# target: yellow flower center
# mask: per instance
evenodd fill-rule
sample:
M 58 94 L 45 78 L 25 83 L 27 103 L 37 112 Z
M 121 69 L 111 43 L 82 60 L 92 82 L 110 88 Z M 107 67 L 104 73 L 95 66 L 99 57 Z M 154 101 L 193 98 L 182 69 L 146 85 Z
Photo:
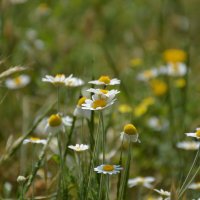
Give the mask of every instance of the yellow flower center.
M 137 130 L 135 126 L 132 124 L 128 124 L 124 126 L 124 132 L 129 135 L 133 135 L 137 134 Z
M 182 88 L 186 86 L 186 80 L 183 78 L 179 78 L 181 79 L 177 79 L 175 82 L 175 86 L 179 88 Z
M 106 84 L 109 84 L 110 82 L 110 77 L 108 76 L 102 76 L 97 80 Z
M 114 170 L 114 166 L 112 165 L 104 165 L 103 168 L 104 171 L 113 171 Z
M 93 108 L 95 109 L 99 107 L 105 107 L 107 103 L 106 102 L 104 99 L 97 99 L 99 100 L 95 100 L 92 105 Z
M 16 77 L 15 79 L 14 77 L 14 81 L 16 85 L 20 85 L 22 82 L 21 78 L 20 77 Z
M 200 130 L 197 130 L 195 134 L 196 134 L 197 137 L 200 137 Z
M 34 137 L 30 137 L 30 140 L 33 141 L 39 141 L 40 139 L 41 138 Z
M 51 127 L 55 127 L 61 125 L 62 121 L 61 117 L 57 114 L 54 114 L 50 116 L 48 120 L 48 122 Z
M 55 78 L 61 78 L 66 76 L 63 74 L 56 74 Z
M 105 94 L 109 93 L 108 92 L 108 90 L 100 89 L 100 93 L 101 92 Z
M 87 98 L 85 97 L 81 97 L 78 102 L 77 104 L 78 106 L 82 106 L 82 104 L 84 104 Z
M 169 49 L 165 51 L 163 55 L 165 61 L 169 62 L 178 63 L 176 62 L 181 62 L 185 61 L 187 56 L 185 52 L 183 50 L 177 49 Z
M 156 79 L 154 80 L 152 80 L 150 84 L 153 91 L 155 95 L 160 96 L 164 95 L 167 91 L 167 87 L 168 88 L 166 83 L 160 80 Z
M 130 106 L 126 104 L 121 104 L 121 106 L 120 104 L 118 108 L 119 112 L 124 113 L 128 113 L 132 112 L 132 110 L 131 106 Z
M 146 70 L 146 72 L 145 70 L 143 74 L 145 78 L 152 78 L 153 76 L 153 72 L 150 70 Z

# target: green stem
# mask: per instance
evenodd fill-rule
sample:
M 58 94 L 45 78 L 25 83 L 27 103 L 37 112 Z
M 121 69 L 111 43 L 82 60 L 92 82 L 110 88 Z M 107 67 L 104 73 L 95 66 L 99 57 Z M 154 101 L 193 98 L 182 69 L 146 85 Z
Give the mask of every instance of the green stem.
M 109 175 L 107 175 L 106 179 L 107 177 L 107 182 L 106 195 L 106 200 L 109 200 Z
M 104 127 L 103 113 L 104 112 L 100 111 L 100 115 L 102 130 L 102 149 L 103 157 L 102 164 L 105 164 L 105 147 L 106 139 L 106 135 Z

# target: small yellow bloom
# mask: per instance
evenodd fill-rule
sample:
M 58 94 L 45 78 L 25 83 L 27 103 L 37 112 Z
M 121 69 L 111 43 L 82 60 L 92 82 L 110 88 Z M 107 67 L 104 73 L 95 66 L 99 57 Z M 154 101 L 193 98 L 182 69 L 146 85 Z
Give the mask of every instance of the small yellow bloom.
M 186 80 L 184 78 L 180 78 L 180 79 L 175 80 L 175 86 L 178 88 L 182 88 L 186 86 Z
M 139 117 L 143 115 L 147 112 L 148 108 L 147 110 L 148 107 L 147 106 L 143 104 L 138 104 L 140 105 L 136 106 L 133 112 L 136 117 Z
M 153 92 L 156 96 L 160 96 L 164 95 L 167 91 L 168 88 L 166 83 L 164 81 L 157 79 L 155 79 L 150 82 L 151 89 L 152 87 Z
M 180 49 L 169 49 L 165 51 L 164 50 L 163 56 L 165 61 L 168 62 L 176 63 L 179 62 L 183 62 L 185 61 L 187 57 L 186 52 Z
M 128 113 L 132 112 L 132 110 L 131 106 L 130 106 L 126 104 L 121 104 L 120 106 L 119 104 L 118 110 L 119 112 L 124 113 Z
M 110 77 L 108 76 L 102 76 L 97 80 L 106 84 L 109 84 L 110 82 Z
M 133 135 L 138 134 L 136 127 L 132 124 L 126 124 L 124 127 L 124 131 L 123 129 L 124 133 L 125 133 L 129 135 Z
M 60 116 L 58 114 L 54 114 L 50 116 L 48 120 L 49 125 L 52 127 L 56 127 L 61 125 L 62 124 L 62 120 Z
M 107 104 L 105 100 L 103 99 L 98 99 L 94 101 L 92 105 L 93 108 L 95 109 L 99 107 L 103 107 L 102 108 L 106 106 Z
M 200 137 L 200 129 L 198 129 L 195 134 L 196 134 L 196 137 Z
M 78 101 L 77 105 L 79 106 L 83 106 L 81 105 L 84 104 L 87 98 L 83 96 L 84 97 L 81 97 Z
M 142 104 L 146 106 L 149 106 L 154 104 L 155 103 L 155 99 L 152 97 L 148 97 L 144 99 L 143 98 Z
M 133 67 L 134 68 L 139 66 L 142 65 L 143 62 L 142 59 L 138 58 L 133 58 L 135 59 L 131 59 L 130 63 L 132 68 Z

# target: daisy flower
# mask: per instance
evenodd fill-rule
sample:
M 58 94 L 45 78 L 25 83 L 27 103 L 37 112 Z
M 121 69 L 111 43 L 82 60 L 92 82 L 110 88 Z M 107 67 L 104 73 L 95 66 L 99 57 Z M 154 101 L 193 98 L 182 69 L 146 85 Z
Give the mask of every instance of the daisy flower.
M 44 79 L 43 77 L 42 80 L 44 82 L 49 82 L 56 86 L 64 86 L 65 84 L 65 80 L 67 79 L 64 74 L 58 74 L 54 76 L 48 75 L 46 75 Z
M 147 81 L 158 76 L 159 74 L 158 70 L 156 69 L 149 69 L 147 70 L 146 70 L 138 74 L 137 79 L 137 80 L 142 81 Z
M 84 81 L 81 79 L 74 77 L 73 77 L 72 73 L 70 76 L 65 79 L 65 86 L 70 87 L 76 87 L 80 86 L 84 84 Z
M 85 102 L 87 98 L 87 97 L 84 96 L 79 99 L 75 109 L 73 115 L 77 117 L 81 117 L 89 119 L 91 118 L 91 112 L 90 110 L 86 110 L 82 109 L 82 106 Z
M 176 146 L 181 149 L 188 150 L 197 150 L 199 147 L 200 142 L 199 144 L 199 142 L 189 141 L 185 141 L 183 142 L 178 142 Z
M 89 146 L 84 144 L 76 144 L 75 146 L 71 145 L 70 145 L 67 147 L 77 152 L 81 152 L 89 149 Z
M 119 171 L 123 169 L 123 168 L 119 166 L 121 165 L 109 165 L 103 164 L 99 166 L 98 165 L 95 169 L 94 167 L 94 171 L 96 171 L 97 173 L 110 174 L 108 175 L 117 174 L 121 172 Z
M 103 95 L 100 99 L 99 96 L 100 95 L 94 94 L 92 97 L 92 99 L 87 99 L 86 98 L 85 103 L 82 104 L 82 109 L 91 110 L 102 110 L 112 105 L 112 103 L 113 105 L 116 99 L 112 99 L 115 97 L 111 96 L 113 97 L 106 97 L 106 99 Z
M 155 178 L 153 177 L 136 177 L 138 178 L 129 179 L 128 181 L 128 185 L 130 188 L 138 185 L 141 185 L 145 187 L 150 189 L 154 187 L 150 184 L 155 181 Z
M 5 84 L 8 89 L 17 89 L 22 88 L 29 84 L 30 80 L 30 77 L 27 75 L 22 74 L 22 75 L 17 76 L 17 77 L 10 79 L 12 78 L 9 78 L 5 80 Z
M 162 190 L 164 189 L 157 190 L 159 189 L 154 189 L 154 191 L 155 191 L 161 195 L 161 196 L 170 197 L 171 193 L 167 191 Z
M 200 189 L 200 182 L 195 182 L 197 183 L 193 183 L 188 186 L 189 189 L 198 190 Z
M 179 63 L 180 62 L 176 63 L 171 63 L 167 64 L 166 69 L 167 67 L 167 74 L 171 76 L 184 76 L 187 72 L 187 66 L 183 63 Z
M 133 124 L 126 124 L 124 127 L 123 132 L 121 132 L 121 135 L 126 138 L 126 139 L 131 141 L 134 142 L 138 142 L 136 141 L 140 142 L 138 138 L 139 136 L 138 132 L 136 128 Z
M 120 80 L 115 78 L 113 79 L 112 79 L 108 76 L 100 76 L 98 80 L 89 81 L 89 83 L 96 85 L 119 85 L 120 84 Z
M 188 133 L 185 134 L 190 137 L 194 137 L 198 139 L 200 139 L 200 128 L 196 128 L 196 132 Z
M 48 118 L 46 127 L 46 131 L 53 133 L 59 132 L 60 131 L 64 131 L 64 126 L 62 118 L 59 114 L 53 114 Z
M 72 123 L 73 119 L 72 118 L 68 116 L 66 116 L 62 117 L 62 119 L 63 125 L 68 126 L 72 126 Z
M 116 90 L 111 90 L 101 89 L 97 89 L 91 88 L 86 91 L 99 95 L 99 97 L 100 97 L 104 96 L 110 98 L 108 97 L 113 98 L 117 95 L 116 94 L 120 93 L 120 91 Z
M 44 146 L 47 142 L 47 140 L 38 138 L 36 137 L 30 137 L 29 139 L 25 139 L 23 142 L 23 144 L 31 143 L 36 144 L 44 144 Z

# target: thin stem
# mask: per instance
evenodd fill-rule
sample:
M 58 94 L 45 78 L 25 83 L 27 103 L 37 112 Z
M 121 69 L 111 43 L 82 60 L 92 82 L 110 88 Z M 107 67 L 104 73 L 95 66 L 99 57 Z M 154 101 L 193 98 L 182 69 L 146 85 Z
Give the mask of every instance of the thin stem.
M 191 167 L 184 182 L 180 189 L 178 193 L 178 196 L 180 196 L 180 194 L 181 194 L 184 187 L 193 169 L 197 161 L 200 150 L 200 144 L 199 147 L 194 159 Z
M 106 196 L 106 200 L 109 200 L 109 175 L 107 175 L 106 179 L 107 177 L 107 183 Z
M 102 147 L 103 157 L 102 164 L 105 164 L 105 150 L 106 136 L 105 130 L 104 126 L 103 113 L 104 112 L 100 111 L 100 115 L 102 130 Z
M 35 145 L 33 142 L 32 149 L 32 161 L 31 165 L 32 171 L 33 173 L 34 165 L 34 161 L 35 149 Z M 32 199 L 34 199 L 34 181 L 33 179 L 32 186 Z
M 60 87 L 58 85 L 57 90 L 57 111 L 59 114 L 60 108 Z
M 100 183 L 99 193 L 98 200 L 101 200 L 102 192 L 102 190 L 103 186 L 102 188 L 103 182 L 103 174 L 101 174 Z

